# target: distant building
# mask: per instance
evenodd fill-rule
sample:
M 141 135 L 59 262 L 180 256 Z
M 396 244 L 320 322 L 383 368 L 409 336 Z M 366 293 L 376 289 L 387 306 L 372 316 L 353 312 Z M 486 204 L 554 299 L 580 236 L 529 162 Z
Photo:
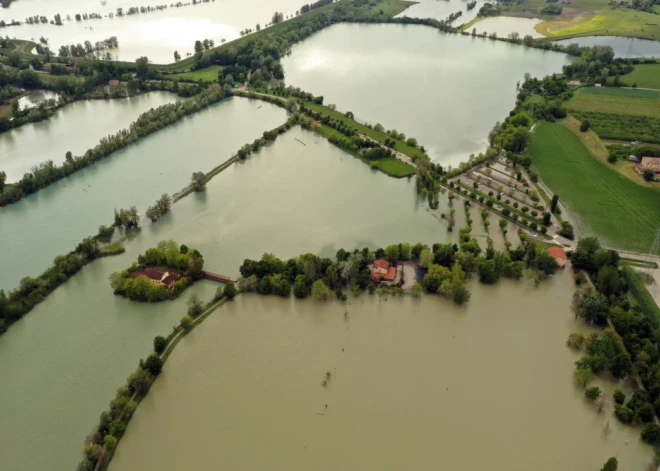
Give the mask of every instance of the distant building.
M 652 170 L 656 174 L 660 174 L 660 157 L 642 157 L 641 161 L 636 165 L 636 169 L 641 175 L 648 169 Z
M 394 281 L 396 276 L 397 270 L 396 266 L 392 266 L 389 261 L 382 259 L 374 261 L 371 278 L 375 283 L 380 283 L 381 281 L 390 282 Z
M 639 160 L 639 158 L 638 157 L 634 155 L 630 155 L 628 159 L 630 161 L 634 162 L 638 162 Z
M 120 81 L 118 80 L 112 79 L 114 80 L 109 80 L 108 85 L 111 86 L 118 86 L 120 85 Z
M 582 85 L 580 81 L 578 80 L 573 80 L 568 82 L 568 86 L 578 87 Z
M 547 248 L 549 253 L 555 260 L 560 268 L 562 268 L 566 265 L 568 258 L 566 253 L 563 248 L 555 246 Z

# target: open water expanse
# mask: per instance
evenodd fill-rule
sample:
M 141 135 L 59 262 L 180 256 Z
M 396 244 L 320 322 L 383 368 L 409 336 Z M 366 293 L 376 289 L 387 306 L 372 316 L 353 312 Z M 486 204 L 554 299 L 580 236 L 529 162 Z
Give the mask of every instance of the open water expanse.
M 286 122 L 286 112 L 276 106 L 261 102 L 253 102 L 240 98 L 230 98 L 145 138 L 139 142 L 104 159 L 14 204 L 0 209 L 0 260 L 11 270 L 0 270 L 0 287 L 7 289 L 15 288 L 24 276 L 37 276 L 50 266 L 55 256 L 70 252 L 85 237 L 96 234 L 100 224 L 112 224 L 114 208 L 126 208 L 135 205 L 141 214 L 164 193 L 172 194 L 187 186 L 194 171 L 208 171 L 231 157 L 244 144 L 261 136 L 264 131 L 274 128 Z M 83 116 L 93 119 L 84 111 L 77 115 L 78 108 L 73 108 L 80 121 L 61 121 L 59 129 L 68 129 L 71 137 L 64 131 L 51 137 L 51 148 L 60 149 L 58 153 L 64 158 L 64 151 L 76 138 L 76 124 L 84 125 Z M 28 146 L 18 148 L 7 157 L 13 161 L 31 158 Z M 118 103 L 112 102 L 82 102 L 81 107 L 114 107 Z M 47 152 L 48 146 L 41 137 L 30 144 Z M 121 108 L 127 114 L 129 109 Z
M 65 160 L 66 152 L 71 151 L 75 157 L 83 155 L 87 150 L 96 146 L 101 138 L 115 133 L 121 129 L 127 128 L 141 114 L 148 110 L 181 99 L 175 94 L 164 92 L 152 92 L 129 98 L 106 100 L 88 100 L 74 102 L 56 111 L 54 116 L 47 120 L 28 124 L 0 134 L 0 170 L 6 171 L 9 183 L 20 180 L 32 167 L 51 159 L 56 165 L 61 165 Z M 34 100 L 39 98 L 40 93 L 21 98 L 21 109 L 33 106 Z M 47 91 L 45 98 L 55 98 L 55 94 Z
M 146 56 L 152 61 L 158 63 L 169 63 L 174 61 L 174 51 L 178 51 L 184 59 L 188 53 L 194 53 L 195 40 L 212 39 L 219 45 L 222 39 L 228 41 L 240 37 L 240 31 L 249 28 L 255 30 L 258 22 L 262 27 L 270 22 L 275 11 L 282 12 L 285 16 L 292 15 L 307 1 L 301 0 L 220 0 L 192 5 L 192 0 L 182 1 L 191 5 L 178 8 L 168 5 L 179 3 L 178 0 L 107 0 L 105 6 L 98 1 L 82 0 L 20 0 L 12 3 L 10 8 L 2 11 L 2 19 L 22 21 L 29 16 L 40 15 L 47 16 L 50 21 L 58 12 L 63 18 L 63 26 L 44 24 L 14 26 L 2 31 L 3 35 L 38 41 L 42 37 L 48 38 L 51 50 L 57 51 L 61 46 L 82 43 L 88 40 L 94 43 L 114 36 L 118 37 L 119 48 L 111 51 L 113 57 L 122 60 L 133 61 L 142 56 Z M 118 7 L 126 11 L 131 7 L 154 6 L 168 4 L 167 10 L 110 18 L 105 17 L 110 13 L 116 14 Z M 103 19 L 91 19 L 79 22 L 75 20 L 75 14 L 96 13 L 103 15 Z
M 577 355 L 565 346 L 566 336 L 579 328 L 571 311 L 572 275 L 564 271 L 535 289 L 530 281 L 503 281 L 492 287 L 471 282 L 472 298 L 466 308 L 436 297 L 382 299 L 365 294 L 346 303 L 286 300 L 247 295 L 219 309 L 180 343 L 144 402 L 140 405 L 111 463 L 110 471 L 205 469 L 360 470 L 444 469 L 453 471 L 496 470 L 599 470 L 608 457 L 617 455 L 620 470 L 641 471 L 651 458 L 650 447 L 640 442 L 638 430 L 621 424 L 609 413 L 599 414 L 573 383 L 572 373 Z M 612 433 L 604 438 L 601 430 L 610 421 Z M 598 383 L 609 397 L 614 385 Z M 328 370 L 332 375 L 326 388 L 321 385 Z
M 291 54 L 282 60 L 286 83 L 324 97 L 324 104 L 335 104 L 340 111 L 352 111 L 357 119 L 374 125 L 379 122 L 389 129 L 393 128 L 417 139 L 427 150 L 434 161 L 453 166 L 486 149 L 488 134 L 497 120 L 502 121 L 515 104 L 516 86 L 527 71 L 537 78 L 559 71 L 569 60 L 567 55 L 481 38 L 442 33 L 432 28 L 413 25 L 385 25 L 339 24 L 332 26 L 293 46 Z
M 414 180 L 390 178 L 342 151 L 315 134 L 295 128 L 243 163 L 232 166 L 209 182 L 205 193 L 190 195 L 174 205 L 170 214 L 153 225 L 147 225 L 127 246 L 127 253 L 91 263 L 0 337 L 0 371 L 6 372 L 0 392 L 0 459 L 2 471 L 45 471 L 73 469 L 80 458 L 83 441 L 116 390 L 136 365 L 139 358 L 148 356 L 154 335 L 167 334 L 185 313 L 185 301 L 191 292 L 198 292 L 205 301 L 211 298 L 217 285 L 203 281 L 176 301 L 150 305 L 113 296 L 108 279 L 109 275 L 130 265 L 138 255 L 166 238 L 200 249 L 209 270 L 237 277 L 239 264 L 247 257 L 258 258 L 265 252 L 272 252 L 285 259 L 307 251 L 333 257 L 338 248 L 375 247 L 405 241 L 441 242 L 458 240 L 458 230 L 450 233 L 439 214 L 448 212 L 446 196 L 441 197 L 439 210 L 430 213 L 416 195 Z M 237 98 L 201 113 L 124 151 L 126 155 L 113 157 L 130 161 L 154 154 L 162 159 L 176 158 L 181 179 L 187 180 L 191 171 L 190 159 L 224 160 L 227 155 L 216 148 L 242 132 L 221 119 L 223 106 L 247 107 L 242 122 L 257 122 L 256 110 L 267 112 L 269 105 Z M 61 222 L 63 211 L 49 220 L 47 212 L 86 200 L 77 194 L 59 201 L 54 193 L 56 205 L 45 199 L 23 209 L 44 218 L 36 228 L 56 227 L 36 242 L 25 219 L 5 236 L 12 239 L 1 247 L 3 260 L 10 259 L 12 270 L 2 270 L 3 277 L 13 277 L 27 264 L 48 264 L 53 259 L 45 256 L 41 244 L 56 253 L 62 252 L 46 236 L 63 243 L 59 235 L 75 218 Z M 79 212 L 84 223 L 93 227 L 108 217 L 105 212 L 77 206 L 70 210 Z M 495 217 L 491 219 L 491 235 L 497 248 L 503 249 L 504 242 Z M 485 248 L 485 233 L 480 223 L 476 223 L 474 232 Z M 466 224 L 462 206 L 457 203 L 457 228 Z M 282 109 L 272 107 L 274 126 L 283 121 Z M 123 180 L 109 179 L 107 185 L 119 192 Z M 152 189 L 143 207 L 163 191 Z M 111 176 L 112 159 L 108 171 L 97 175 Z M 508 239 L 519 244 L 512 230 Z M 474 208 L 473 219 L 480 219 Z
M 565 45 L 576 43 L 582 46 L 610 46 L 614 49 L 615 57 L 628 58 L 660 58 L 660 42 L 646 39 L 606 36 L 586 36 L 555 41 L 559 44 Z

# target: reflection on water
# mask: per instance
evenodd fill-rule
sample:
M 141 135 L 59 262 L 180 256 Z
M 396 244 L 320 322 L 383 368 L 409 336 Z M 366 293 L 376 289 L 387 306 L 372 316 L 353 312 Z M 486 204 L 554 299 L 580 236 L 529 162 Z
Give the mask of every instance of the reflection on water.
M 406 16 L 412 18 L 434 18 L 440 20 L 446 19 L 449 15 L 461 11 L 462 15 L 452 23 L 456 26 L 467 23 L 476 17 L 479 10 L 485 2 L 481 0 L 477 0 L 477 5 L 471 10 L 467 10 L 467 0 L 422 0 L 408 8 L 397 16 L 401 17 Z
M 128 127 L 138 116 L 148 110 L 180 99 L 177 95 L 164 92 L 151 92 L 126 99 L 100 100 L 85 100 L 72 103 L 59 110 L 48 120 L 25 125 L 7 132 L 0 134 L 0 169 L 6 172 L 10 182 L 17 181 L 34 166 L 51 159 L 58 165 L 64 161 L 66 152 L 71 151 L 76 157 L 98 144 L 101 138 Z M 40 91 L 21 98 L 21 108 L 26 103 L 34 106 L 44 99 L 57 97 L 55 93 L 47 91 Z
M 32 91 L 18 99 L 19 107 L 20 110 L 23 110 L 35 107 L 46 100 L 58 98 L 58 93 L 46 90 L 35 90 L 37 91 Z
M 141 214 L 163 193 L 171 194 L 183 188 L 189 181 L 193 172 L 210 170 L 230 157 L 241 146 L 260 136 L 265 131 L 280 125 L 286 120 L 286 111 L 273 105 L 234 98 L 215 105 L 164 129 L 127 148 L 116 153 L 12 205 L 0 209 L 0 260 L 13 270 L 0 270 L 0 288 L 13 289 L 23 276 L 37 276 L 50 265 L 55 256 L 69 252 L 85 237 L 96 233 L 99 225 L 112 223 L 113 209 L 137 206 Z M 61 149 L 58 154 L 50 153 L 52 160 L 64 160 L 65 146 L 71 143 L 70 136 L 95 127 L 95 117 L 85 113 L 75 115 L 81 119 L 74 124 L 71 120 L 62 121 L 62 126 L 57 126 L 58 134 L 52 135 L 49 128 L 39 128 L 41 134 L 38 141 L 28 141 L 43 150 L 52 142 L 52 147 Z M 122 102 L 86 102 L 73 104 L 98 110 L 100 106 L 111 109 Z M 7 155 L 10 159 L 18 155 L 29 159 L 29 149 L 33 147 L 18 145 Z M 122 111 L 137 114 L 126 107 Z
M 489 35 L 495 33 L 499 37 L 506 37 L 515 32 L 519 34 L 521 38 L 527 35 L 537 38 L 544 37 L 543 35 L 537 32 L 534 28 L 541 20 L 537 19 L 510 17 L 493 17 L 487 18 L 480 21 L 472 27 L 476 30 L 478 34 L 485 32 Z M 468 31 L 472 32 L 472 28 Z
M 572 373 L 577 355 L 565 346 L 566 336 L 579 327 L 569 309 L 573 283 L 569 272 L 563 272 L 535 289 L 531 282 L 504 281 L 493 287 L 471 282 L 472 301 L 463 309 L 437 297 L 383 299 L 364 294 L 344 306 L 336 302 L 297 301 L 254 295 L 243 296 L 218 310 L 180 343 L 145 400 L 141 403 L 115 455 L 110 471 L 205 469 L 264 469 L 264 462 L 272 469 L 299 471 L 439 469 L 465 471 L 485 469 L 550 471 L 600 469 L 609 456 L 618 456 L 620 470 L 641 471 L 652 459 L 651 447 L 641 443 L 638 429 L 620 424 L 611 413 L 599 415 L 573 383 Z M 603 393 L 610 397 L 615 385 L 602 382 Z M 603 438 L 602 430 L 609 420 L 612 434 Z M 326 387 L 320 386 L 328 370 L 332 376 Z
M 414 25 L 376 25 L 340 24 L 332 26 L 293 46 L 290 54 L 282 59 L 286 83 L 318 95 L 323 95 L 326 103 L 336 104 L 340 111 L 352 111 L 359 120 L 373 124 L 379 123 L 414 137 L 424 146 L 434 161 L 453 166 L 486 149 L 488 134 L 496 121 L 502 121 L 515 104 L 516 86 L 527 71 L 538 78 L 559 71 L 569 60 L 567 55 L 481 38 L 442 33 L 432 28 Z
M 64 20 L 63 26 L 44 24 L 8 28 L 6 33 L 19 38 L 38 40 L 41 36 L 48 38 L 50 50 L 56 51 L 64 44 L 78 44 L 88 40 L 93 43 L 114 36 L 118 38 L 120 48 L 112 53 L 114 59 L 131 61 L 146 55 L 154 63 L 169 63 L 174 61 L 173 53 L 176 49 L 185 59 L 187 53 L 194 53 L 195 40 L 212 39 L 217 45 L 223 40 L 229 41 L 240 37 L 239 31 L 249 28 L 255 29 L 257 23 L 266 26 L 275 11 L 283 12 L 285 16 L 294 14 L 304 2 L 300 0 L 221 0 L 178 8 L 170 7 L 165 10 L 127 16 L 81 21 L 75 21 L 75 14 L 98 12 L 105 15 L 120 8 L 139 6 L 152 6 L 176 3 L 159 0 L 141 0 L 137 6 L 134 0 L 111 0 L 104 7 L 98 2 L 79 0 L 48 1 L 44 0 L 21 0 L 12 3 L 11 8 L 2 13 L 8 19 L 13 18 L 23 21 L 27 16 L 46 15 L 51 19 L 58 12 Z M 72 21 L 65 20 L 67 15 L 71 15 Z
M 566 45 L 573 43 L 577 43 L 581 46 L 609 46 L 613 48 L 616 57 L 629 58 L 643 57 L 647 58 L 660 57 L 660 42 L 644 39 L 607 36 L 592 36 L 588 37 L 581 37 L 555 41 L 559 44 Z

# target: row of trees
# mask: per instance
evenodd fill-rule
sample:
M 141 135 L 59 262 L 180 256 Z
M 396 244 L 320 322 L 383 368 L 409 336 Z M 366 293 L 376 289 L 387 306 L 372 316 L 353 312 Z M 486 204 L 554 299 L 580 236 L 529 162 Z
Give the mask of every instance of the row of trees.
M 118 245 L 102 247 L 98 237 L 87 237 L 80 242 L 72 252 L 55 257 L 53 265 L 37 278 L 25 277 L 20 282 L 18 288 L 6 294 L 4 290 L 0 290 L 0 333 L 5 332 L 9 326 L 31 310 L 59 286 L 81 270 L 83 266 L 100 257 L 124 253 L 124 248 Z
M 67 158 L 63 165 L 57 166 L 50 160 L 33 169 L 30 173 L 25 174 L 21 180 L 15 184 L 5 186 L 0 195 L 0 206 L 8 205 L 82 169 L 120 149 L 124 148 L 144 137 L 157 131 L 226 97 L 231 91 L 223 90 L 217 84 L 204 90 L 198 95 L 191 99 L 161 106 L 143 113 L 126 129 L 122 129 L 115 134 L 102 138 L 97 146 L 88 150 L 84 155 Z
M 59 50 L 59 56 L 64 58 L 69 57 L 83 57 L 109 49 L 115 49 L 119 47 L 117 36 L 113 36 L 102 41 L 98 41 L 93 44 L 89 40 L 84 41 L 84 45 L 80 43 L 76 45 L 62 45 Z

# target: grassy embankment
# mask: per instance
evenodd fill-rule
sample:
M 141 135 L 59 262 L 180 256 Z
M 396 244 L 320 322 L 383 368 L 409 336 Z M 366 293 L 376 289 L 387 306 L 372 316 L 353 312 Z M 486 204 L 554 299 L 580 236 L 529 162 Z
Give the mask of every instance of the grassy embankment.
M 634 84 L 641 88 L 645 88 L 660 89 L 660 64 L 642 64 L 636 65 L 633 71 L 629 74 L 621 76 L 622 83 L 626 86 L 631 86 Z
M 354 129 L 359 133 L 365 135 L 374 140 L 384 145 L 385 140 L 390 138 L 387 134 L 375 130 L 350 118 L 348 118 L 343 114 L 321 105 L 306 101 L 303 102 L 306 107 L 335 119 L 343 120 L 347 126 Z M 376 161 L 371 161 L 364 159 L 357 152 L 355 155 L 370 164 L 374 162 L 376 166 L 389 175 L 400 178 L 415 174 L 415 169 L 411 166 L 400 160 L 393 157 L 380 159 Z M 412 158 L 422 154 L 420 150 L 405 143 L 397 140 L 393 149 Z M 327 138 L 333 135 L 345 137 L 338 131 L 328 126 L 321 125 L 321 132 Z
M 597 233 L 609 244 L 618 248 L 641 252 L 648 251 L 656 230 L 660 225 L 660 191 L 638 185 L 624 177 L 594 156 L 575 133 L 564 124 L 543 122 L 536 127 L 530 148 L 533 163 L 546 185 L 555 193 L 561 195 L 561 199 L 588 227 L 590 232 Z
M 581 120 L 588 119 L 594 131 L 603 139 L 626 141 L 640 141 L 648 143 L 660 143 L 660 93 L 652 90 L 633 90 L 609 88 L 585 88 L 578 91 L 572 99 L 567 102 L 566 106 L 573 115 Z
M 571 4 L 571 8 L 583 8 L 587 9 L 589 4 L 600 4 L 601 11 L 586 12 L 578 12 L 570 18 L 561 18 L 538 24 L 535 30 L 553 39 L 558 39 L 585 36 L 620 36 L 646 38 L 660 41 L 660 20 L 657 15 L 627 8 L 604 6 L 606 2 L 596 1 L 588 1 Z
M 167 77 L 174 80 L 179 79 L 196 81 L 213 82 L 218 81 L 218 74 L 224 68 L 218 65 L 213 65 L 206 68 L 198 70 L 192 72 L 188 72 L 172 74 Z
M 647 289 L 642 280 L 631 266 L 625 266 L 622 270 L 623 276 L 629 287 L 629 296 L 633 302 L 640 306 L 646 314 L 651 315 L 651 319 L 655 326 L 660 326 L 660 309 Z

